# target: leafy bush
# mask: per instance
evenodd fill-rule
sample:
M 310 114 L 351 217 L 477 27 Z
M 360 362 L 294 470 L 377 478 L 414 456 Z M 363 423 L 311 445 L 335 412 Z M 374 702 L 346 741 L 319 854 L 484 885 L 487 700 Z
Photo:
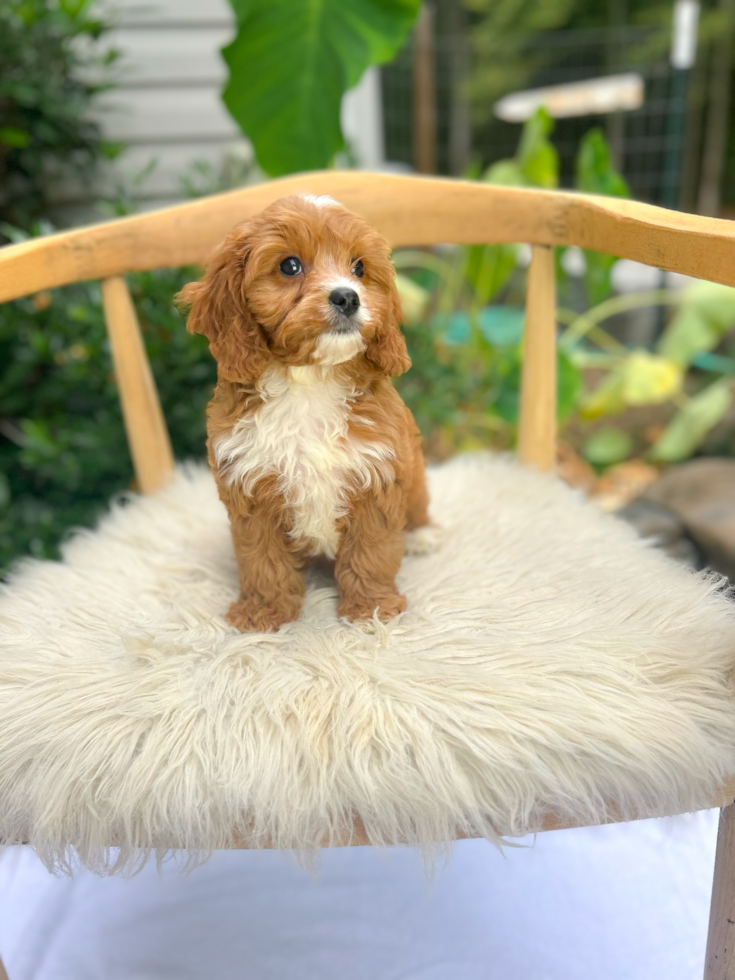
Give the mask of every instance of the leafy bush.
M 73 171 L 78 176 L 89 176 L 101 155 L 110 155 L 115 148 L 103 142 L 97 125 L 89 119 L 88 112 L 93 98 L 104 86 L 91 77 L 103 78 L 105 65 L 115 58 L 114 52 L 100 53 L 97 43 L 107 29 L 104 21 L 92 15 L 92 0 L 4 0 L 0 5 L 0 213 L 0 220 L 28 229 L 33 218 L 45 217 L 49 203 L 49 191 L 62 176 Z
M 513 159 L 498 161 L 486 170 L 482 178 L 487 183 L 553 189 L 559 187 L 559 156 L 550 139 L 554 129 L 554 122 L 542 106 L 527 121 L 523 128 L 517 154 Z M 586 133 L 581 141 L 576 155 L 574 181 L 577 190 L 587 193 L 619 197 L 630 197 L 630 191 L 625 179 L 616 171 L 612 163 L 608 145 L 602 130 L 596 127 Z M 611 272 L 616 258 L 597 252 L 585 251 L 585 284 L 588 305 L 592 306 L 604 300 L 611 292 Z M 509 245 L 475 246 L 485 255 L 491 254 L 510 257 L 516 254 L 516 246 Z M 514 267 L 511 262 L 504 266 L 508 279 Z M 563 279 L 563 267 L 558 268 L 558 276 Z
M 106 334 L 98 285 L 82 284 L 0 306 L 0 568 L 22 553 L 55 558 L 60 540 L 69 527 L 92 525 L 113 494 L 130 487 L 133 476 Z M 204 412 L 217 372 L 204 339 L 186 334 L 182 318 L 172 306 L 172 296 L 198 271 L 178 268 L 128 276 L 177 458 L 202 455 L 205 436 Z
M 428 454 L 434 458 L 444 458 L 455 452 L 491 446 L 497 449 L 510 449 L 514 444 L 519 414 L 522 353 L 523 316 L 522 311 L 512 308 L 494 308 L 495 317 L 480 317 L 479 327 L 461 317 L 432 318 L 432 330 L 422 321 L 405 321 L 403 328 L 412 362 L 411 371 L 396 380 L 396 386 L 414 414 L 424 437 Z M 564 353 L 559 353 L 557 363 L 557 399 L 559 420 L 566 420 L 578 402 L 582 389 L 581 373 Z
M 655 464 L 683 461 L 698 451 L 713 429 L 725 419 L 735 402 L 735 358 L 731 349 L 735 334 L 735 288 L 704 281 L 694 283 L 682 290 L 657 290 L 611 298 L 579 316 L 572 315 L 558 345 L 581 371 L 590 366 L 606 372 L 581 399 L 578 409 L 581 420 L 614 419 L 630 409 L 655 406 L 671 406 L 660 426 L 651 427 L 648 456 Z M 652 350 L 626 348 L 600 325 L 619 312 L 658 304 L 674 306 L 674 315 Z M 607 427 L 605 440 L 595 431 L 582 449 L 588 461 L 599 466 L 612 464 L 634 453 L 634 441 L 623 442 L 621 430 Z M 592 344 L 584 343 L 585 338 L 592 338 Z M 567 311 L 558 311 L 564 319 Z
M 415 368 L 397 385 L 413 409 L 434 453 L 441 456 L 457 450 L 486 445 L 510 449 L 518 421 L 524 315 L 522 307 L 525 285 L 518 273 L 519 246 L 512 244 L 477 245 L 434 251 L 406 251 L 395 254 L 404 306 L 405 329 Z M 559 157 L 550 139 L 554 123 L 543 107 L 531 116 L 522 130 L 516 157 L 494 163 L 479 178 L 485 182 L 517 187 L 555 188 L 558 184 Z M 587 191 L 628 196 L 628 187 L 612 166 L 604 135 L 596 128 L 583 137 L 577 157 L 576 186 Z M 559 420 L 564 422 L 578 405 L 584 390 L 581 371 L 564 350 L 559 350 L 557 367 Z M 588 253 L 585 280 L 589 302 L 605 299 L 611 289 L 610 274 L 615 258 L 597 253 Z M 406 303 L 407 285 L 425 288 L 425 302 Z M 503 298 L 505 305 L 487 305 Z M 564 277 L 563 268 L 558 264 L 559 277 Z
M 584 278 L 587 308 L 582 314 L 562 307 L 556 311 L 562 329 L 558 350 L 558 401 L 560 422 L 574 419 L 575 436 L 589 462 L 600 469 L 644 451 L 654 464 L 680 461 L 697 452 L 715 427 L 729 415 L 735 400 L 735 358 L 722 346 L 735 341 L 735 289 L 706 282 L 697 283 L 685 290 L 658 290 L 612 297 L 611 274 L 616 258 L 586 250 Z M 523 319 L 522 298 L 524 285 L 517 275 L 519 246 L 505 244 L 397 253 L 395 257 L 407 320 L 405 330 L 418 355 L 414 370 L 398 383 L 437 455 L 480 445 L 507 448 L 513 444 L 518 415 Z M 490 166 L 480 179 L 512 186 L 556 187 L 558 177 L 558 157 L 550 139 L 554 124 L 542 108 L 524 126 L 516 156 Z M 577 155 L 575 186 L 583 192 L 628 197 L 628 185 L 612 166 L 606 141 L 600 129 L 593 129 L 582 139 Z M 653 350 L 627 348 L 601 325 L 612 316 L 653 305 L 674 305 L 674 316 Z M 645 445 L 640 445 L 620 425 L 599 425 L 631 410 L 656 408 L 655 424 L 648 425 Z M 568 278 L 560 262 L 556 264 L 559 293 L 569 292 Z M 423 384 L 426 370 L 431 374 L 431 386 Z

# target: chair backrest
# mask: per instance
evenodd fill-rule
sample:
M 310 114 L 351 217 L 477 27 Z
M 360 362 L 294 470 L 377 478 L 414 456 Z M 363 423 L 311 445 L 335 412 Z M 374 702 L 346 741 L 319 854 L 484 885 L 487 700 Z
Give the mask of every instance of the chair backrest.
M 555 289 L 553 247 L 574 245 L 705 279 L 735 286 L 735 223 L 700 217 L 629 201 L 564 192 L 502 187 L 472 182 L 417 177 L 330 171 L 299 175 L 123 219 L 65 232 L 0 249 L 0 302 L 82 280 L 102 279 L 102 295 L 129 444 L 140 489 L 149 493 L 165 483 L 173 468 L 173 454 L 125 277 L 126 272 L 205 263 L 216 245 L 235 224 L 254 214 L 278 198 L 293 193 L 329 194 L 374 224 L 392 246 L 423 246 L 444 243 L 530 243 L 533 252 L 528 277 L 519 440 L 520 459 L 545 470 L 553 466 L 555 451 L 556 384 L 555 371 Z

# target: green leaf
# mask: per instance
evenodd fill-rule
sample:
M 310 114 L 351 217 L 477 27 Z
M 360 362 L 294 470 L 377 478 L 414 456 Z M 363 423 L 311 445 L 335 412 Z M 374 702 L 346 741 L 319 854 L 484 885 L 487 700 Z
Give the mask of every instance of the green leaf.
M 637 406 L 663 403 L 681 390 L 683 375 L 681 368 L 674 362 L 641 349 L 630 352 L 585 400 L 582 407 L 582 413 L 587 419 L 620 413 L 628 406 Z
M 476 334 L 494 348 L 517 348 L 521 340 L 523 333 L 525 314 L 522 308 L 506 306 L 488 306 L 472 316 L 463 310 L 456 310 L 448 314 L 434 314 L 430 323 L 432 330 L 441 338 L 442 342 L 452 346 L 468 345 L 473 337 L 473 328 L 476 328 Z
M 613 415 L 622 412 L 626 406 L 624 395 L 624 378 L 621 370 L 615 369 L 583 400 L 581 407 L 581 414 L 584 419 L 595 419 L 607 415 Z
M 546 110 L 541 106 L 524 124 L 516 156 L 512 159 L 501 160 L 493 164 L 485 171 L 483 178 L 485 182 L 510 186 L 531 186 L 553 188 L 558 187 L 559 171 L 559 158 L 556 150 L 548 139 L 553 129 L 554 123 Z
M 510 244 L 497 244 L 495 245 L 474 245 L 465 248 L 465 275 L 473 290 L 476 305 L 483 307 L 487 305 L 508 280 L 515 269 L 518 251 L 517 246 Z
M 76 18 L 80 16 L 83 11 L 89 4 L 89 0 L 59 0 L 61 9 L 71 18 Z
M 556 150 L 547 138 L 553 130 L 554 123 L 545 108 L 539 107 L 533 115 L 525 123 L 517 155 L 519 167 L 527 183 L 533 186 L 548 188 L 557 188 L 559 179 L 559 158 Z
M 252 142 L 261 168 L 273 176 L 326 167 L 345 142 L 339 125 L 342 94 L 357 83 L 367 66 L 382 63 L 393 57 L 403 42 L 417 15 L 420 0 L 234 0 L 230 0 L 237 19 L 237 38 L 221 51 L 229 69 L 229 78 L 223 93 L 224 104 Z
M 704 352 L 695 357 L 692 362 L 694 366 L 708 372 L 729 375 L 735 375 L 735 358 L 730 357 L 723 355 Z
M 588 193 L 630 198 L 630 189 L 624 178 L 613 167 L 607 142 L 601 129 L 595 127 L 584 135 L 576 159 L 576 174 L 575 185 L 578 190 Z
M 587 305 L 591 308 L 600 304 L 612 294 L 611 272 L 618 258 L 602 253 L 588 250 L 584 250 L 585 262 L 585 273 L 584 277 L 587 301 Z
M 657 344 L 659 353 L 684 367 L 689 366 L 698 354 L 711 351 L 716 348 L 725 335 L 735 327 L 735 288 L 703 281 L 688 287 L 676 314 Z
M 11 491 L 9 479 L 5 474 L 0 472 L 0 510 L 8 507 L 11 500 Z
M 613 167 L 607 142 L 601 129 L 595 127 L 583 136 L 576 159 L 575 170 L 575 187 L 582 192 L 619 197 L 630 197 L 630 189 L 624 178 Z M 611 273 L 616 257 L 596 252 L 585 250 L 586 269 L 585 280 L 588 304 L 593 307 L 605 300 L 612 293 Z
M 516 363 L 512 365 L 508 373 L 501 378 L 496 398 L 492 408 L 492 413 L 508 424 L 516 426 L 519 420 L 520 406 L 521 363 L 519 357 Z
M 633 447 L 632 440 L 629 434 L 619 429 L 613 428 L 603 428 L 592 434 L 586 441 L 582 450 L 582 454 L 587 461 L 596 466 L 609 466 L 620 462 L 629 457 Z
M 5 126 L 0 128 L 0 143 L 16 148 L 22 148 L 28 146 L 31 141 L 31 137 L 29 133 L 15 127 Z
M 502 305 L 504 306 L 490 306 L 482 310 L 478 317 L 478 324 L 483 335 L 489 343 L 498 348 L 516 347 L 520 344 L 523 334 L 525 319 L 525 312 L 522 308 Z
M 581 372 L 564 351 L 558 350 L 557 355 L 557 414 L 560 421 L 566 420 L 577 406 L 583 391 L 583 384 Z
M 712 428 L 720 422 L 728 411 L 732 401 L 732 380 L 722 379 L 709 386 L 689 401 L 687 405 L 676 414 L 652 449 L 652 460 L 660 462 L 673 462 L 686 459 L 694 452 Z
M 483 176 L 483 180 L 488 183 L 509 186 L 526 186 L 527 182 L 517 161 L 513 159 L 499 161 L 488 167 Z
M 517 347 L 500 384 L 497 397 L 492 407 L 493 413 L 510 424 L 516 425 L 519 418 L 522 367 L 521 350 Z M 564 353 L 557 351 L 557 417 L 561 421 L 567 419 L 578 402 L 582 387 L 581 374 Z
M 671 398 L 681 390 L 683 376 L 680 368 L 676 363 L 664 358 L 653 355 L 644 350 L 635 350 L 627 356 L 623 366 L 624 389 L 623 396 L 626 405 L 636 406 L 659 404 Z

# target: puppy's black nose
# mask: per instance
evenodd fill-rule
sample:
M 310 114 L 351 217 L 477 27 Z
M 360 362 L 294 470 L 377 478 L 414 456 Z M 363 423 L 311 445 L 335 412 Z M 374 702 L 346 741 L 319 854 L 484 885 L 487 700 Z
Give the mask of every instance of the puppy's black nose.
M 333 289 L 329 296 L 329 302 L 346 316 L 352 316 L 359 307 L 360 303 L 358 294 L 354 289 L 347 287 L 340 287 Z

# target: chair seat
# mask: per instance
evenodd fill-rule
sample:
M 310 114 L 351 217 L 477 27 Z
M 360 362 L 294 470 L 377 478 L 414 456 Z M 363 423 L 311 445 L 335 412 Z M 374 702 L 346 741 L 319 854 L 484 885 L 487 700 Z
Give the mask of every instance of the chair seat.
M 238 845 L 308 849 L 347 838 L 357 822 L 372 843 L 412 842 L 429 845 L 463 836 L 517 835 L 540 827 L 551 812 L 564 821 L 591 822 L 697 809 L 735 768 L 735 608 L 715 576 L 694 573 L 649 547 L 623 522 L 603 514 L 560 482 L 502 458 L 471 454 L 429 471 L 433 515 L 445 535 L 434 553 L 405 557 L 398 584 L 408 597 L 408 611 L 388 625 L 361 627 L 338 620 L 334 581 L 312 571 L 301 617 L 274 634 L 238 634 L 222 617 L 237 592 L 237 574 L 226 515 L 206 467 L 179 467 L 172 482 L 154 496 L 119 501 L 95 532 L 80 532 L 65 546 L 63 563 L 27 561 L 13 574 L 0 599 L 0 840 L 29 840 L 46 861 L 64 866 L 72 848 L 93 869 L 129 867 L 150 848 L 210 849 Z

